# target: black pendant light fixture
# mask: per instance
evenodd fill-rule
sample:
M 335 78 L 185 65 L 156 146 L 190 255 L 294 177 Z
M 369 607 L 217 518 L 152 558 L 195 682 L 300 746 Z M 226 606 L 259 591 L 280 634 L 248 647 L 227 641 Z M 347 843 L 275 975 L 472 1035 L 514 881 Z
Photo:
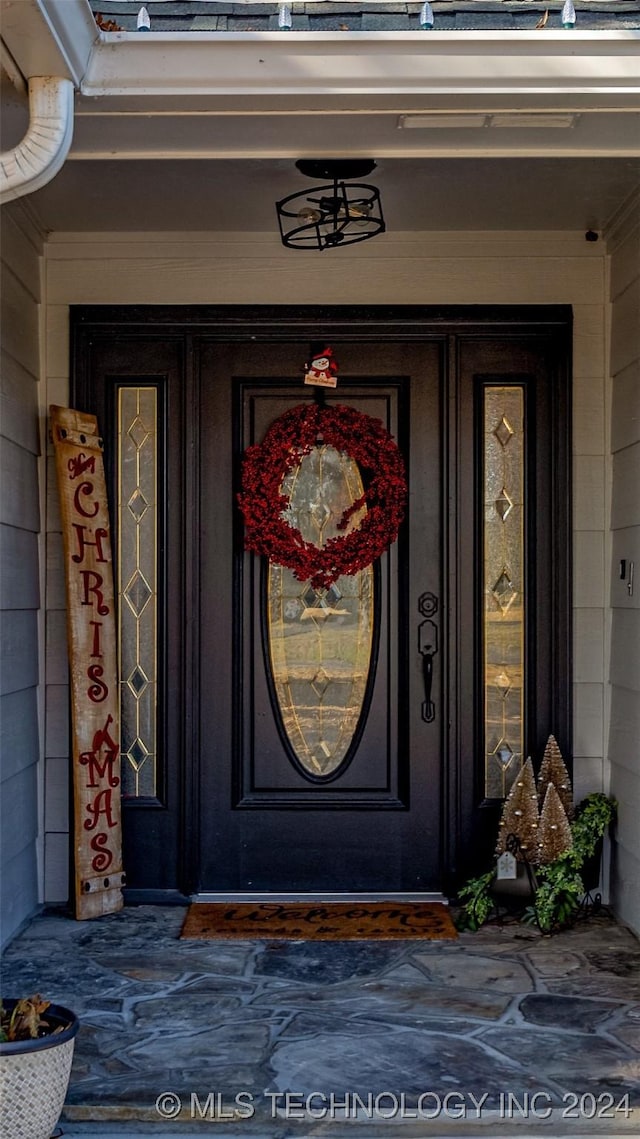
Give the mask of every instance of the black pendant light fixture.
M 298 160 L 296 167 L 304 176 L 329 183 L 314 186 L 310 190 L 293 193 L 276 203 L 282 241 L 286 247 L 307 250 L 337 248 L 366 240 L 385 231 L 379 190 L 375 186 L 353 179 L 361 179 L 372 172 L 377 164 L 371 159 Z

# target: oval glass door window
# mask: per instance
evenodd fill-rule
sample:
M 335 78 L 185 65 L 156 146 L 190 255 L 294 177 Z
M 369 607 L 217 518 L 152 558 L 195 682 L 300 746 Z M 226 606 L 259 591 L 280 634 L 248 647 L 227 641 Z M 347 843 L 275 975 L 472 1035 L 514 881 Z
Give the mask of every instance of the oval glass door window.
M 372 565 L 352 576 L 342 576 L 326 591 L 298 581 L 289 569 L 270 564 L 268 571 L 267 600 L 269 654 L 272 685 L 278 707 L 279 717 L 296 764 L 305 776 L 318 780 L 333 778 L 348 761 L 363 711 L 371 667 L 374 636 L 374 571 Z M 343 532 L 337 528 L 346 509 L 364 493 L 358 463 L 332 447 L 319 444 L 283 479 L 282 492 L 290 501 L 285 516 L 304 538 L 321 548 L 331 538 L 343 535 L 361 524 L 367 507 L 353 514 Z

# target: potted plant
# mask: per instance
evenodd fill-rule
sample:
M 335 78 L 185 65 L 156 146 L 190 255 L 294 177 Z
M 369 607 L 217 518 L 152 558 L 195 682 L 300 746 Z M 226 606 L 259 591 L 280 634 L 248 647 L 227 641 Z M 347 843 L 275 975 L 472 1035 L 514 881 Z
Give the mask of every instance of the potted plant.
M 616 803 L 603 793 L 595 792 L 586 796 L 577 807 L 572 827 L 573 843 L 581 858 L 580 872 L 586 892 L 591 892 L 597 889 L 600 879 L 600 868 L 605 835 L 614 821 L 616 812 Z
M 67 1009 L 44 1000 L 37 994 L 24 1000 L 4 1000 L 0 1006 L 0 1134 L 15 1139 L 49 1139 L 63 1106 L 70 1075 L 75 1039 L 79 1026 L 76 1016 Z
M 588 795 L 577 806 L 571 828 L 571 846 L 546 864 L 536 866 L 532 902 L 522 914 L 524 921 L 537 925 L 543 933 L 551 933 L 574 921 L 583 905 L 586 893 L 598 887 L 601 855 L 604 837 L 615 818 L 617 803 L 603 793 L 596 792 Z M 458 893 L 462 908 L 458 921 L 459 928 L 475 930 L 486 921 L 495 910 L 496 873 L 494 868 L 485 874 L 468 881 Z
M 533 904 L 524 911 L 523 919 L 530 924 L 537 924 L 542 933 L 550 934 L 572 922 L 580 907 L 585 891 L 579 868 L 579 862 L 572 849 L 538 870 L 538 885 L 534 895 Z

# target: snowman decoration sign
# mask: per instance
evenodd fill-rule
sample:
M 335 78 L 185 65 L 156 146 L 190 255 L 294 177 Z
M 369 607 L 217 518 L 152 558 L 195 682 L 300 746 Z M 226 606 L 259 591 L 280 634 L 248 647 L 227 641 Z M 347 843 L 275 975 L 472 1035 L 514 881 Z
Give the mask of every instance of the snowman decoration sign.
M 326 347 L 322 354 L 313 358 L 306 372 L 304 379 L 305 384 L 323 387 L 337 388 L 337 364 L 333 358 L 333 351 L 331 347 Z

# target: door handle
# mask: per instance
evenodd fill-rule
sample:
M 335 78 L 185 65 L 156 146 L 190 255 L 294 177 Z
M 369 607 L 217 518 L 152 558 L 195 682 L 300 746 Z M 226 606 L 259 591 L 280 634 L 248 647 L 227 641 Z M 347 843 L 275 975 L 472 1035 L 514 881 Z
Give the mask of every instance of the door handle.
M 422 658 L 423 679 L 425 699 L 422 703 L 421 713 L 423 721 L 427 723 L 434 722 L 436 715 L 435 703 L 432 698 L 433 676 L 433 665 L 434 657 L 438 651 L 438 627 L 432 619 L 436 614 L 438 609 L 438 599 L 433 593 L 423 593 L 419 599 L 418 608 L 424 619 L 418 626 L 418 648 Z

